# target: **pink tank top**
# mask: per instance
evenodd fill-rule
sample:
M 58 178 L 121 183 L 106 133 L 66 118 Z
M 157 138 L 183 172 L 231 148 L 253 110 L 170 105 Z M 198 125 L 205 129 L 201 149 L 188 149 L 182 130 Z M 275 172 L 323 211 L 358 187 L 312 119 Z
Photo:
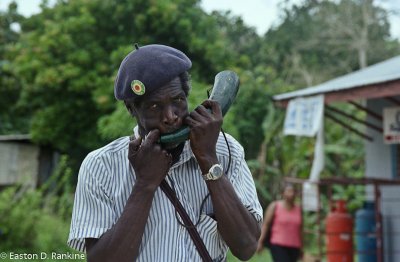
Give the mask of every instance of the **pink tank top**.
M 295 205 L 291 210 L 287 210 L 280 201 L 277 201 L 275 207 L 274 218 L 272 227 L 271 238 L 270 242 L 273 244 L 290 247 L 300 248 L 302 244 L 301 243 L 301 225 L 302 219 L 300 206 Z

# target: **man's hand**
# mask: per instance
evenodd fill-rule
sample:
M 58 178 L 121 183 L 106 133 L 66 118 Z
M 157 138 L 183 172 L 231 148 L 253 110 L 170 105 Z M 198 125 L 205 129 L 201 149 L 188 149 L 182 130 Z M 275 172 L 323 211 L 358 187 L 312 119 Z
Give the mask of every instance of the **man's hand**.
M 172 156 L 166 151 L 162 149 L 160 145 L 156 143 L 160 136 L 160 131 L 156 129 L 149 132 L 148 136 L 143 140 L 139 138 L 132 140 L 129 144 L 128 158 L 135 171 L 136 176 L 137 180 L 136 183 L 156 189 L 167 174 L 171 166 L 172 162 Z
M 218 102 L 210 100 L 206 100 L 192 112 L 189 115 L 185 120 L 185 122 L 190 128 L 190 140 L 191 148 L 196 158 L 203 173 L 207 173 L 210 167 L 214 164 L 218 162 L 216 154 L 216 145 L 223 120 L 221 110 Z M 212 113 L 211 113 L 206 109 L 211 109 Z
M 131 194 L 128 199 L 121 215 L 113 226 L 98 239 L 86 238 L 87 261 L 103 262 L 114 261 L 136 261 L 139 254 L 139 248 L 141 243 L 156 189 L 167 174 L 172 162 L 172 157 L 156 143 L 160 135 L 159 130 L 152 130 L 148 135 L 145 140 L 138 138 L 129 142 L 128 158 L 136 173 L 136 181 L 133 187 Z

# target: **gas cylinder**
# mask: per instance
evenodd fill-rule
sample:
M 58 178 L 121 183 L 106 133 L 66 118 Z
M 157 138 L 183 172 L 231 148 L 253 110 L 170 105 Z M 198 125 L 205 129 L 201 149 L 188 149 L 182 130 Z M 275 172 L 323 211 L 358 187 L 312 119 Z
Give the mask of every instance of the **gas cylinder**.
M 333 206 L 332 204 L 331 210 L 326 219 L 326 246 L 327 262 L 353 262 L 353 220 L 351 216 L 346 209 L 346 204 L 344 200 L 337 200 Z
M 377 262 L 377 249 L 376 228 L 375 211 L 375 207 L 374 202 L 367 201 L 364 204 L 363 208 L 358 210 L 356 213 L 355 220 L 356 244 L 359 262 Z

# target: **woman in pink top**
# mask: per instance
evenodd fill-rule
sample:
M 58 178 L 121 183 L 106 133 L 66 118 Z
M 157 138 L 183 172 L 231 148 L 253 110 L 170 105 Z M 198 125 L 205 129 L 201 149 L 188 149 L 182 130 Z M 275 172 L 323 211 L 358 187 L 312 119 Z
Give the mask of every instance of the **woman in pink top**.
M 272 202 L 268 207 L 266 211 L 261 234 L 258 245 L 258 252 L 262 251 L 267 236 L 268 230 L 271 230 L 270 239 L 270 249 L 272 257 L 275 262 L 295 262 L 300 258 L 302 243 L 301 229 L 302 227 L 302 219 L 301 208 L 295 204 L 296 192 L 294 186 L 291 184 L 286 184 L 282 193 L 283 199 L 279 201 Z

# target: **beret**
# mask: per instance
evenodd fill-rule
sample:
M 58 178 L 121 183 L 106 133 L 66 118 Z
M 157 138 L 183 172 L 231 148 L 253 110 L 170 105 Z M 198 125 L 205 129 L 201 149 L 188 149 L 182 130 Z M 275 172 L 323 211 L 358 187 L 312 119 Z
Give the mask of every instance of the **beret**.
M 115 97 L 119 100 L 123 100 L 140 97 L 145 94 L 151 93 L 169 82 L 182 73 L 190 69 L 192 64 L 190 59 L 182 52 L 174 48 L 163 45 L 152 44 L 140 47 L 136 45 L 136 49 L 129 53 L 122 61 L 114 84 L 114 91 Z

